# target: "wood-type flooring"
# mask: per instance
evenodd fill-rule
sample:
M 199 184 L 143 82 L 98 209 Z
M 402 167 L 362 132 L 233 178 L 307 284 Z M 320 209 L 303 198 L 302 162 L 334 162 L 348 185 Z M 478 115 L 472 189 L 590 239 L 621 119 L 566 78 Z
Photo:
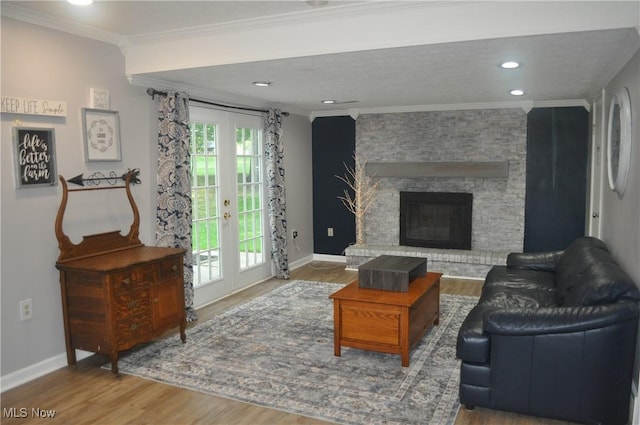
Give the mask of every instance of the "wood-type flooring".
M 328 424 L 328 422 L 213 396 L 128 375 L 122 375 L 116 379 L 109 371 L 99 368 L 109 359 L 95 354 L 83 360 L 73 367 L 65 367 L 5 392 L 1 396 L 2 416 L 0 420 L 1 424 L 86 424 L 131 425 L 194 424 L 221 425 Z M 569 422 L 550 420 L 480 408 L 471 411 L 461 408 L 454 425 L 569 425 Z M 344 264 L 324 262 L 312 262 L 291 272 L 291 279 L 348 283 L 357 278 L 357 272 L 345 270 Z M 271 279 L 198 310 L 199 322 L 289 282 L 285 280 Z M 441 293 L 479 296 L 482 282 L 474 280 L 443 278 L 441 284 Z

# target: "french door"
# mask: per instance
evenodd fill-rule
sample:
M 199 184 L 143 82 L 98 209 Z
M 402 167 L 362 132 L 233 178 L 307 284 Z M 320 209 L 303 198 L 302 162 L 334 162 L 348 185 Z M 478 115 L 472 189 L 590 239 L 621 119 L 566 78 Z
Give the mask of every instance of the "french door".
M 205 108 L 190 107 L 191 135 L 192 237 L 195 297 L 194 303 L 197 308 L 272 276 L 270 257 L 270 245 L 266 230 L 266 209 L 265 170 L 263 154 L 263 117 L 214 110 Z

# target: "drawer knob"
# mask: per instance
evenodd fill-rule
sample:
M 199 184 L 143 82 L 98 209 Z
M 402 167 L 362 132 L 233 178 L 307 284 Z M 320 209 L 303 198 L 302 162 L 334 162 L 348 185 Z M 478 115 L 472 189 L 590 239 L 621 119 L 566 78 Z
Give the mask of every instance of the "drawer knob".
M 136 323 L 133 323 L 130 327 L 130 330 L 134 331 L 140 326 Z
M 153 299 L 154 304 L 155 303 L 159 303 L 159 298 L 157 297 Z
M 126 278 L 122 280 L 122 284 L 127 285 L 129 285 L 131 282 L 132 281 L 128 278 Z
M 137 300 L 130 300 L 128 303 L 128 307 L 131 308 L 136 307 L 138 304 Z
M 178 269 L 178 265 L 174 264 L 171 268 L 173 271 L 177 271 Z

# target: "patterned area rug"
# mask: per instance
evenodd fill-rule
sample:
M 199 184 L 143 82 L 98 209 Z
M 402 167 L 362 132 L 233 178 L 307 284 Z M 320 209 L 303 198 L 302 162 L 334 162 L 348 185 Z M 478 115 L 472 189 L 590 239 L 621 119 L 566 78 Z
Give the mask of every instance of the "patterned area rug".
M 333 351 L 333 303 L 328 297 L 344 285 L 305 281 L 294 281 L 187 330 L 187 344 L 174 337 L 154 342 L 122 358 L 119 362 L 121 372 L 211 394 L 343 424 L 413 424 L 450 425 L 454 423 L 458 408 L 459 361 L 454 358 L 457 332 L 466 315 L 478 298 L 442 294 L 440 324 L 430 330 L 412 350 L 409 367 L 402 368 L 400 356 L 343 348 L 341 357 L 335 357 Z

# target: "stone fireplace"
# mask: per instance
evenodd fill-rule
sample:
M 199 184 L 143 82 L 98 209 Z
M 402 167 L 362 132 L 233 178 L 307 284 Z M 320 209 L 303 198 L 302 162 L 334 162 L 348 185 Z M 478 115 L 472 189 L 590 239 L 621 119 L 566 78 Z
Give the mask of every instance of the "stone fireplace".
M 349 246 L 345 251 L 348 268 L 356 269 L 358 265 L 380 255 L 401 255 L 427 258 L 427 269 L 433 271 L 440 271 L 449 276 L 483 278 L 493 264 L 505 264 L 507 253 L 522 250 L 524 235 L 524 213 L 526 158 L 526 113 L 519 108 L 373 114 L 361 114 L 356 121 L 356 153 L 363 162 L 381 164 L 376 170 L 389 170 L 389 164 L 395 164 L 392 173 L 372 173 L 380 182 L 376 200 L 365 216 L 365 246 Z M 469 248 L 421 247 L 406 245 L 400 242 L 400 198 L 402 192 L 438 192 L 471 194 L 473 201 L 471 216 L 471 239 Z M 503 172 L 494 174 L 482 172 L 485 163 L 505 164 Z

